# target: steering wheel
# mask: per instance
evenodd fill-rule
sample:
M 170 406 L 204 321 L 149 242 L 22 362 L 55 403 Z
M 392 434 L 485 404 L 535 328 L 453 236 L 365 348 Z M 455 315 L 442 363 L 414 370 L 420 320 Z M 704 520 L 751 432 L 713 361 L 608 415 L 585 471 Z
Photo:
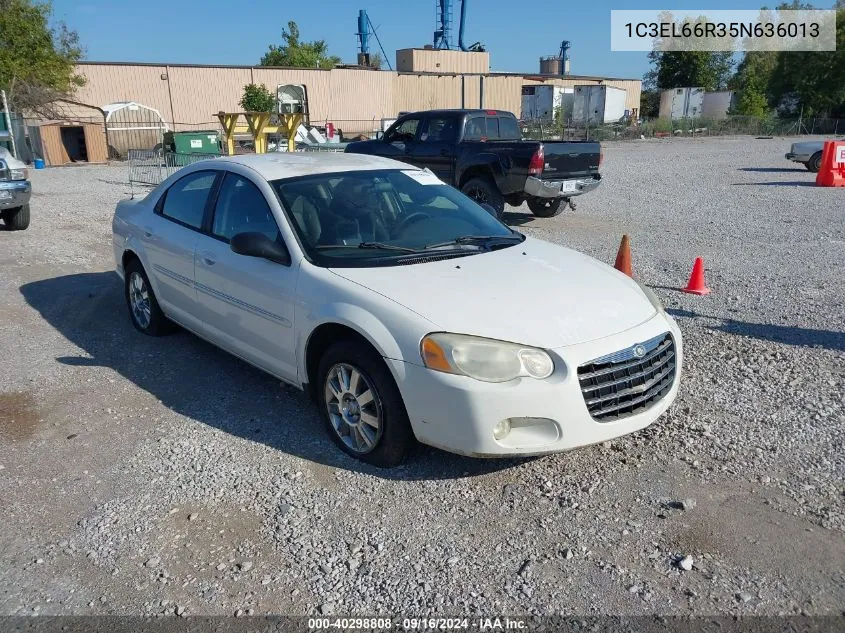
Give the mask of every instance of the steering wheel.
M 431 218 L 429 214 L 417 211 L 412 213 L 403 219 L 396 227 L 394 231 L 395 235 L 401 235 L 410 225 L 423 220 Z

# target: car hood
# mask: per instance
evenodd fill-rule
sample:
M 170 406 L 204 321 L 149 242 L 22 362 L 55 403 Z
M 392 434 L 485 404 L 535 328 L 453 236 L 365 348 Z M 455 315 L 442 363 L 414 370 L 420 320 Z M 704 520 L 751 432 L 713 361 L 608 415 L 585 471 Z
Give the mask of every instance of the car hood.
M 607 265 L 571 249 L 527 237 L 522 244 L 491 252 L 445 260 L 411 265 L 361 268 L 333 268 L 332 272 L 395 301 L 432 322 L 437 330 L 481 336 L 545 348 L 561 347 L 599 339 L 631 328 L 651 318 L 657 312 L 635 282 Z

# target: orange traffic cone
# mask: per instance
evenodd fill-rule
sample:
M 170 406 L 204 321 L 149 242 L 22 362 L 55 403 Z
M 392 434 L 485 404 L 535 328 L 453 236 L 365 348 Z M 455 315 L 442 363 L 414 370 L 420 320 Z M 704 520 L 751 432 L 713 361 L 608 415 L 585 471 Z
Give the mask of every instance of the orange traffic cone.
M 708 295 L 712 290 L 706 286 L 704 272 L 704 265 L 702 257 L 697 257 L 695 261 L 691 276 L 688 283 L 687 287 L 682 290 L 685 292 L 700 295 Z
M 621 241 L 615 261 L 614 268 L 622 272 L 632 278 L 632 261 L 629 236 L 624 234 Z
M 816 186 L 845 187 L 845 142 L 829 141 L 824 141 L 821 165 L 816 177 Z

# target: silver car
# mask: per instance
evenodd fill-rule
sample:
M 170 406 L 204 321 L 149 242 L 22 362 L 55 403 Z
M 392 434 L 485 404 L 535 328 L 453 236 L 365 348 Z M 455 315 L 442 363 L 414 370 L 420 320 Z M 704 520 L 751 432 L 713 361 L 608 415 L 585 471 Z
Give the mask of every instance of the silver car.
M 805 141 L 805 142 L 792 143 L 790 151 L 785 156 L 787 160 L 803 163 L 808 170 L 814 173 L 818 172 L 821 166 L 822 152 L 825 141 Z

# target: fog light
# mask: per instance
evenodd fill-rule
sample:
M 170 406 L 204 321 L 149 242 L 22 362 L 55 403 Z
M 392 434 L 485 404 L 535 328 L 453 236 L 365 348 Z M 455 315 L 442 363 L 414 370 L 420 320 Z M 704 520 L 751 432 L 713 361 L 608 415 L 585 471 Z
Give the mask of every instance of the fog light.
M 494 439 L 498 440 L 502 440 L 510 433 L 511 427 L 509 419 L 504 419 L 495 426 L 493 431 L 493 435 Z

